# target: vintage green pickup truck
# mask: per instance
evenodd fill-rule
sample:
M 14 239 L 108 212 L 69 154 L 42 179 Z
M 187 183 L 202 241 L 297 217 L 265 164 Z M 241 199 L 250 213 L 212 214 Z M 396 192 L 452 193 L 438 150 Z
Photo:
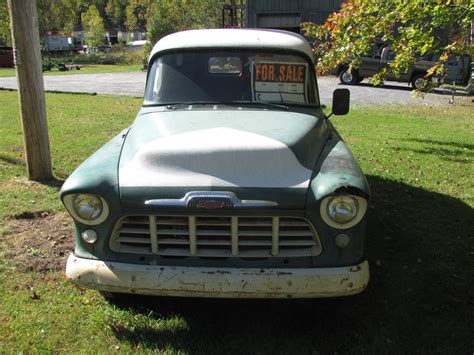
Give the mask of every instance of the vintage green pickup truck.
M 369 282 L 369 267 L 364 255 L 366 216 L 370 192 L 367 182 L 355 159 L 323 111 L 319 99 L 312 52 L 304 37 L 288 32 L 264 30 L 226 29 L 186 31 L 167 36 L 156 44 L 150 56 L 144 103 L 133 124 L 107 143 L 74 171 L 61 188 L 61 200 L 75 221 L 75 250 L 68 259 L 66 273 L 69 280 L 82 287 L 98 289 L 111 299 L 119 293 L 177 296 L 266 298 L 307 298 L 351 295 L 363 291 Z M 349 90 L 335 90 L 332 108 L 333 114 L 346 114 L 349 108 Z

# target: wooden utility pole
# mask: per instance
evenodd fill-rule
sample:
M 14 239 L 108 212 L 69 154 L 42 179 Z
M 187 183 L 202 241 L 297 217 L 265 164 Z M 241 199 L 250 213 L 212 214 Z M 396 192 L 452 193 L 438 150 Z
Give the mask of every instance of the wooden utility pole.
M 22 123 L 28 179 L 35 180 L 52 179 L 52 174 L 50 152 L 47 123 L 42 68 L 36 1 L 32 0 L 8 0 L 8 4 L 13 44 Z

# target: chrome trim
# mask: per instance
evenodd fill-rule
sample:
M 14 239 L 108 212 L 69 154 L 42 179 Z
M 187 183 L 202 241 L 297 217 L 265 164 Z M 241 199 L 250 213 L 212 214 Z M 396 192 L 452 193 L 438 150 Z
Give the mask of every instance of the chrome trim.
M 158 254 L 158 242 L 157 233 L 156 216 L 152 215 L 149 218 L 150 233 L 151 243 L 151 250 L 152 254 Z
M 239 240 L 238 235 L 238 217 L 236 216 L 232 216 L 231 219 L 231 250 L 232 256 L 238 256 L 239 247 L 238 244 Z
M 189 251 L 190 255 L 196 255 L 197 253 L 197 246 L 196 217 L 194 216 L 189 216 L 188 220 L 189 230 Z
M 276 257 L 279 253 L 279 239 L 280 221 L 279 217 L 273 217 L 272 220 L 272 241 L 271 254 Z
M 233 192 L 223 191 L 195 191 L 189 192 L 181 199 L 154 199 L 145 201 L 145 206 L 162 207 L 183 207 L 181 208 L 191 207 L 193 200 L 206 199 L 211 200 L 215 199 L 221 201 L 226 199 L 229 201 L 221 204 L 224 207 L 215 207 L 218 208 L 241 208 L 264 207 L 273 207 L 278 206 L 278 202 L 263 200 L 240 200 Z

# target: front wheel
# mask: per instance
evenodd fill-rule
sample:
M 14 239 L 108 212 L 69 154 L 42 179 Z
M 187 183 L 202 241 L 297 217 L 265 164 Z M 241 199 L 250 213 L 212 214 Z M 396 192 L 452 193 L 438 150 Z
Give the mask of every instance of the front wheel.
M 339 77 L 339 79 L 342 84 L 351 85 L 357 83 L 358 77 L 357 72 L 355 71 L 349 71 L 349 69 L 343 69 L 340 74 Z

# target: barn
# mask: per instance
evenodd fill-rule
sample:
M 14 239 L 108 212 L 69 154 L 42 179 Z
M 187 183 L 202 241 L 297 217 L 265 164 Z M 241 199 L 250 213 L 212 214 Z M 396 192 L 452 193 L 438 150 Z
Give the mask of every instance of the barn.
M 246 27 L 253 28 L 263 28 L 280 29 L 300 33 L 300 26 L 301 22 L 311 22 L 320 24 L 324 23 L 329 14 L 339 9 L 344 0 L 246 0 Z

